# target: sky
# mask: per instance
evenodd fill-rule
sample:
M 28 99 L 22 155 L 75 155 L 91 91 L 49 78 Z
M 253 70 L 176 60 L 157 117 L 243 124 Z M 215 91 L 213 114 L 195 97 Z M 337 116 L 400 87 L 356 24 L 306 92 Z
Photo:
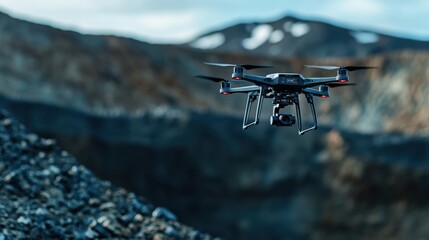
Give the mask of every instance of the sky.
M 64 29 L 93 34 L 112 34 L 134 38 L 154 43 L 180 43 L 189 41 L 201 34 L 242 22 L 265 21 L 272 21 L 288 15 L 313 20 L 321 20 L 341 26 L 377 31 L 403 37 L 429 41 L 429 0 L 342 0 L 266 0 L 262 1 L 236 0 L 72 0 L 0 0 L 0 10 L 18 18 L 22 18 L 31 21 L 50 25 Z

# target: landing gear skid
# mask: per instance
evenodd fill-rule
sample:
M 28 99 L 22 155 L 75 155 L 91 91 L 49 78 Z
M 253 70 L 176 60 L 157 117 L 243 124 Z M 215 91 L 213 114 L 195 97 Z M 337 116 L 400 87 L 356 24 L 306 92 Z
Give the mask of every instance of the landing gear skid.
M 313 120 L 313 126 L 305 129 L 303 129 L 301 113 L 299 98 L 298 93 L 291 93 L 287 94 L 281 94 L 274 96 L 273 103 L 275 104 L 273 108 L 273 115 L 271 116 L 270 123 L 271 125 L 280 126 L 293 126 L 297 121 L 298 125 L 298 134 L 301 135 L 309 131 L 317 129 L 317 120 L 313 98 L 312 94 L 306 93 L 305 96 L 307 101 L 310 106 Z M 258 91 L 253 91 L 248 93 L 243 121 L 243 130 L 253 125 L 258 124 L 261 112 L 264 96 L 264 90 L 262 86 Z M 290 105 L 295 105 L 296 118 L 290 114 L 280 114 L 280 110 Z M 249 118 L 252 108 L 254 101 L 257 101 L 255 115 L 253 121 Z
M 257 91 L 253 91 L 248 93 L 245 110 L 243 122 L 243 129 L 245 129 L 253 125 L 259 124 L 259 120 L 264 97 L 261 95 L 263 95 L 263 91 L 262 87 Z M 256 101 L 257 99 L 257 105 L 254 119 L 251 122 L 249 119 L 250 112 L 252 108 L 253 102 Z

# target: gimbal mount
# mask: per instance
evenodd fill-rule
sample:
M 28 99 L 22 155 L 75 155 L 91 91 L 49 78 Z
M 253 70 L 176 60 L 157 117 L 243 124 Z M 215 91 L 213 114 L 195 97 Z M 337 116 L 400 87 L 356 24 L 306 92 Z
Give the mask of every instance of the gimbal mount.
M 311 93 L 305 93 L 305 95 L 307 102 L 310 106 L 311 111 L 313 120 L 313 126 L 305 129 L 303 129 L 301 111 L 299 98 L 299 94 L 296 92 L 280 92 L 276 93 L 268 92 L 266 88 L 261 86 L 258 91 L 253 91 L 248 93 L 245 110 L 243 122 L 243 130 L 250 126 L 258 124 L 260 116 L 263 100 L 264 97 L 273 98 L 273 114 L 270 119 L 270 124 L 277 126 L 293 126 L 298 120 L 298 134 L 301 135 L 309 131 L 317 129 L 317 120 L 313 97 Z M 291 114 L 281 114 L 279 110 L 286 107 L 290 105 L 295 105 L 296 118 Z M 251 109 L 253 104 L 257 99 L 257 105 L 255 115 L 253 121 L 249 121 L 249 117 Z

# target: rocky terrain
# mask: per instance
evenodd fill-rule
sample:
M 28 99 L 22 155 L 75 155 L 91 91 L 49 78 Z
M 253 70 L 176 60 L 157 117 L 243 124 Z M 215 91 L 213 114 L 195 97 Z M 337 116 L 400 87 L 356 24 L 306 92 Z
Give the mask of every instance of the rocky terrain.
M 214 239 L 210 236 L 178 223 L 175 215 L 165 208 L 154 206 L 142 198 L 121 188 L 115 187 L 109 182 L 99 180 L 86 168 L 80 164 L 67 152 L 60 149 L 56 144 L 55 140 L 42 138 L 26 130 L 24 126 L 18 123 L 6 112 L 0 111 L 0 239 L 108 239 L 116 238 L 127 239 Z
M 115 36 L 90 36 L 22 21 L 0 13 L 0 106 L 9 110 L 30 129 L 44 136 L 56 139 L 61 146 L 78 156 L 78 160 L 99 176 L 173 210 L 183 222 L 214 235 L 232 239 L 421 239 L 427 236 L 428 184 L 429 86 L 426 79 L 429 74 L 429 56 L 424 43 L 377 34 L 377 42 L 363 44 L 350 37 L 350 30 L 315 22 L 308 22 L 310 31 L 296 38 L 303 39 L 311 35 L 316 44 L 309 53 L 297 46 L 293 53 L 283 47 L 284 55 L 268 56 L 256 52 L 272 47 L 264 44 L 252 50 L 255 54 L 244 51 L 208 51 L 189 46 L 155 45 Z M 192 75 L 201 74 L 228 77 L 230 70 L 205 66 L 201 62 L 234 62 L 272 65 L 276 68 L 252 72 L 259 74 L 275 72 L 301 72 L 306 76 L 327 76 L 329 72 L 304 68 L 304 64 L 355 65 L 380 66 L 379 70 L 351 73 L 351 82 L 359 82 L 356 87 L 333 89 L 329 100 L 317 99 L 316 104 L 322 126 L 318 131 L 297 137 L 296 127 L 280 128 L 269 126 L 267 116 L 271 109 L 267 105 L 260 124 L 245 131 L 241 130 L 241 117 L 245 100 L 241 95 L 221 96 L 213 83 L 193 79 Z M 314 30 L 327 34 L 332 31 L 343 37 L 341 47 L 329 48 L 323 34 L 312 35 Z M 283 35 L 294 34 L 294 28 L 303 29 L 302 20 L 285 18 L 293 23 Z M 230 44 L 241 44 L 250 34 L 251 26 Z M 320 58 L 326 54 L 315 46 L 325 46 L 330 55 L 343 57 Z M 153 213 L 153 206 L 146 215 L 140 213 L 144 219 Z M 124 231 L 113 219 L 108 222 Z M 277 24 L 284 29 L 286 23 L 281 20 Z M 234 32 L 241 33 L 242 24 Z M 402 46 L 414 46 L 406 51 Z M 298 57 L 286 58 L 289 53 Z M 49 164 L 38 169 L 49 169 Z M 86 234 L 85 224 L 81 234 Z M 176 231 L 183 232 L 169 223 Z
M 381 33 L 360 29 L 353 29 L 337 26 L 319 21 L 300 19 L 295 17 L 287 16 L 277 20 L 266 22 L 251 22 L 238 24 L 204 34 L 186 45 L 194 48 L 217 52 L 258 55 L 259 56 L 288 57 L 323 58 L 342 57 L 364 57 L 401 51 L 406 50 L 412 50 L 416 51 L 423 50 L 427 51 L 429 48 L 429 41 L 420 41 L 391 36 Z

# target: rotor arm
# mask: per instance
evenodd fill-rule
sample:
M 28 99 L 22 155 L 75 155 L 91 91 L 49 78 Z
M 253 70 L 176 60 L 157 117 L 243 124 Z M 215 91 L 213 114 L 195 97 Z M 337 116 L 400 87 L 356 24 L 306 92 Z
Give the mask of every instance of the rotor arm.
M 246 74 L 241 74 L 238 79 L 236 76 L 235 78 L 233 77 L 234 80 L 242 80 L 247 81 L 253 83 L 257 85 L 272 85 L 272 79 L 270 78 L 265 77 L 256 75 Z
M 314 95 L 318 97 L 322 97 L 324 98 L 329 97 L 329 92 L 327 88 L 325 89 L 326 91 L 317 90 L 312 88 L 306 88 L 301 91 L 306 94 L 306 97 L 308 93 L 309 94 Z M 308 98 L 307 99 L 308 101 Z
M 304 81 L 304 86 L 307 87 L 313 87 L 319 85 L 321 85 L 325 83 L 337 82 L 338 80 L 338 78 L 336 77 L 316 77 L 314 78 L 305 78 Z
M 230 88 L 232 87 L 226 87 L 225 85 L 223 88 L 221 84 L 221 86 L 220 93 L 225 95 L 235 93 L 247 93 L 255 91 L 258 91 L 262 88 L 258 86 L 250 86 L 236 87 Z

